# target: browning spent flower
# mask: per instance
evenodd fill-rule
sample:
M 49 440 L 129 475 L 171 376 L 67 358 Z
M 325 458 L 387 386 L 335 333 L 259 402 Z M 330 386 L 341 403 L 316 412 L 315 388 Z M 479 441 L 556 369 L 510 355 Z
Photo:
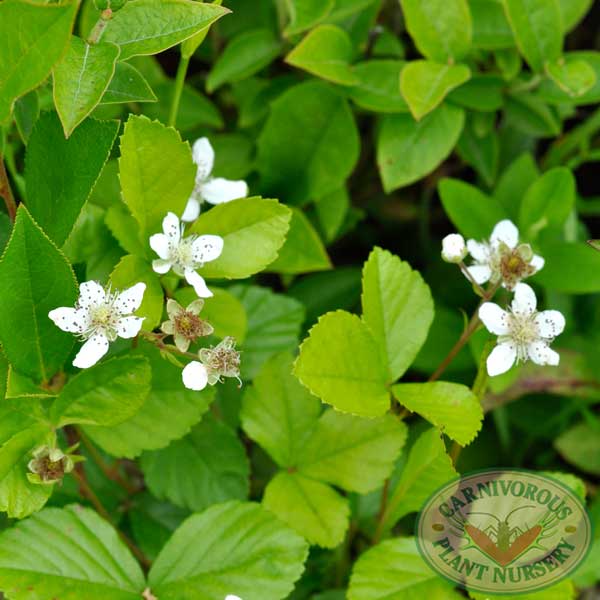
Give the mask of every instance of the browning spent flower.
M 183 370 L 182 375 L 183 383 L 187 388 L 195 390 L 203 390 L 207 385 L 214 385 L 225 377 L 238 378 L 241 386 L 240 373 L 240 352 L 235 349 L 236 340 L 232 337 L 228 336 L 221 341 L 215 348 L 202 348 L 199 352 L 200 361 L 191 361 Z
M 191 343 L 195 341 L 199 338 L 211 335 L 215 329 L 208 322 L 200 318 L 199 315 L 204 305 L 204 299 L 199 299 L 195 300 L 184 309 L 176 300 L 169 299 L 167 303 L 167 312 L 170 319 L 162 323 L 161 330 L 165 333 L 173 336 L 176 347 L 183 352 L 187 351 Z
M 72 471 L 77 457 L 69 455 L 76 447 L 69 448 L 65 454 L 60 448 L 44 445 L 37 448 L 33 451 L 33 457 L 28 464 L 29 473 L 27 473 L 27 478 L 31 483 L 45 485 L 51 485 L 62 480 L 64 476 Z

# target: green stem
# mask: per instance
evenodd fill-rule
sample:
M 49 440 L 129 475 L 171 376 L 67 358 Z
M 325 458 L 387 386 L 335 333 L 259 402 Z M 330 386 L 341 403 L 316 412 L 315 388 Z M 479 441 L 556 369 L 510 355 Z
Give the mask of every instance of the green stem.
M 96 23 L 89 36 L 87 40 L 87 44 L 93 45 L 99 42 L 107 26 L 113 15 L 112 10 L 109 8 L 102 11 L 99 19 Z
M 179 62 L 175 83 L 169 117 L 168 125 L 175 127 L 181 98 L 189 64 L 191 58 L 187 57 L 181 56 Z

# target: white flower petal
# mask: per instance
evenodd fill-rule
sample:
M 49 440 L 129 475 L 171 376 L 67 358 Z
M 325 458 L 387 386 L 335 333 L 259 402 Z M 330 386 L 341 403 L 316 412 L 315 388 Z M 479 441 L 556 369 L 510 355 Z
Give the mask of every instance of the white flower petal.
M 87 327 L 87 321 L 88 311 L 84 309 L 77 309 L 69 307 L 60 307 L 49 312 L 48 315 L 50 319 L 54 322 L 57 327 L 64 331 L 74 333 L 82 333 Z
M 192 361 L 182 370 L 182 379 L 186 388 L 199 391 L 205 388 L 208 383 L 208 373 L 206 367 L 201 363 L 197 361 Z
M 215 205 L 228 202 L 235 199 L 247 197 L 248 193 L 248 186 L 245 181 L 241 180 L 233 181 L 222 178 L 212 178 L 202 184 L 200 188 L 200 192 L 204 200 L 211 204 Z
M 513 313 L 520 315 L 530 315 L 535 312 L 537 304 L 535 293 L 529 285 L 522 283 L 518 283 L 514 289 L 514 298 L 511 305 Z
M 233 595 L 227 595 L 225 599 L 226 600 L 243 600 L 237 596 Z
M 103 287 L 95 281 L 88 281 L 81 284 L 79 288 L 79 296 L 78 303 L 79 307 L 84 308 L 104 303 L 106 297 L 106 293 Z
M 197 295 L 201 298 L 205 298 L 212 297 L 213 293 L 207 288 L 205 281 L 196 271 L 192 270 L 186 270 L 184 274 L 186 280 L 194 289 Z
M 559 364 L 560 359 L 560 355 L 549 347 L 544 341 L 538 341 L 530 344 L 527 348 L 529 358 L 535 363 L 539 365 L 550 365 L 555 366 Z
M 191 222 L 195 221 L 198 217 L 200 213 L 200 202 L 193 196 L 189 198 L 183 214 L 180 219 L 185 222 Z
M 471 239 L 467 241 L 467 248 L 470 254 L 474 260 L 480 263 L 486 263 L 489 259 L 489 247 L 487 244 L 478 242 L 475 240 Z
M 516 346 L 510 342 L 506 342 L 496 346 L 489 355 L 486 362 L 488 374 L 491 376 L 496 376 L 506 372 L 511 368 L 515 361 L 517 356 Z
M 163 227 L 163 233 L 167 236 L 168 240 L 171 244 L 176 245 L 179 243 L 181 236 L 181 227 L 179 218 L 174 213 L 170 212 L 164 217 L 162 225 Z M 165 257 L 161 256 L 161 258 L 167 258 Z
M 107 352 L 109 348 L 109 342 L 106 336 L 102 333 L 98 333 L 89 338 L 80 349 L 73 362 L 73 366 L 83 369 L 91 367 L 99 361 Z
M 509 333 L 509 317 L 508 313 L 495 303 L 487 302 L 479 308 L 479 317 L 487 329 L 492 333 L 498 335 L 505 335 Z
M 544 258 L 538 255 L 534 255 L 531 261 L 530 260 L 530 265 L 534 268 L 536 272 L 540 271 L 544 266 L 545 262 Z
M 491 270 L 489 266 L 483 265 L 473 265 L 468 267 L 467 266 L 467 270 L 476 283 L 480 285 L 485 283 L 490 280 L 491 274 Z
M 466 245 L 463 236 L 459 234 L 449 234 L 442 239 L 442 258 L 446 261 L 452 263 L 459 263 L 464 259 L 467 253 Z
M 553 339 L 562 333 L 565 327 L 565 318 L 558 310 L 546 310 L 537 314 L 534 319 L 539 331 L 539 337 L 547 339 Z
M 215 235 L 201 235 L 192 243 L 192 254 L 194 262 L 201 265 L 216 259 L 221 255 L 223 249 L 224 241 L 222 237 Z
M 128 316 L 120 319 L 117 324 L 117 333 L 119 337 L 126 339 L 134 338 L 139 332 L 141 328 L 144 318 L 136 317 L 132 316 Z
M 146 283 L 140 282 L 125 290 L 118 295 L 114 304 L 114 307 L 123 315 L 128 315 L 133 313 L 138 310 L 143 300 L 144 293 L 146 289 Z
M 490 239 L 492 246 L 497 247 L 500 242 L 504 242 L 509 248 L 513 249 L 518 245 L 519 237 L 519 233 L 517 227 L 510 220 L 506 219 L 496 224 L 493 231 Z
M 196 181 L 200 182 L 206 180 L 211 174 L 213 168 L 215 153 L 207 137 L 201 137 L 193 145 L 192 152 L 193 160 L 197 167 Z
M 170 261 L 161 259 L 157 259 L 152 261 L 152 267 L 155 272 L 159 274 L 165 274 L 170 270 L 172 265 Z
M 158 233 L 150 236 L 149 241 L 150 246 L 155 253 L 162 259 L 164 260 L 168 258 L 170 253 L 171 244 L 168 236 L 162 233 Z

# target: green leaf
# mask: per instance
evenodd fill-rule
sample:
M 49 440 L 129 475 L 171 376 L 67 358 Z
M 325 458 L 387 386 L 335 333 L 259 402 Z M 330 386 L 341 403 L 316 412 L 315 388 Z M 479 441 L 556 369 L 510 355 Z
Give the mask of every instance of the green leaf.
M 299 356 L 295 364 L 294 373 L 311 392 L 341 411 L 369 417 L 382 416 L 389 408 L 390 402 L 387 387 L 387 367 L 381 360 L 377 343 L 369 328 L 359 317 L 343 311 L 337 311 L 324 314 L 311 329 L 308 336 L 301 345 Z
M 110 232 L 118 242 L 121 247 L 128 253 L 140 256 L 144 256 L 148 250 L 143 246 L 138 234 L 138 223 L 121 200 L 118 200 L 109 207 L 105 214 L 104 222 Z
M 234 501 L 212 507 L 200 514 L 194 515 L 187 519 L 171 537 L 154 563 L 149 574 L 149 583 L 153 593 L 163 600 L 181 600 L 185 598 L 209 599 L 218 598 L 232 592 L 248 599 L 279 600 L 287 596 L 292 590 L 294 582 L 300 577 L 308 550 L 307 546 L 300 536 L 282 524 L 269 512 L 259 505 Z
M 203 212 L 191 228 L 190 233 L 220 235 L 224 240 L 223 252 L 218 259 L 204 265 L 201 272 L 204 277 L 214 277 L 239 279 L 248 277 L 262 270 L 277 258 L 279 250 L 283 245 L 290 226 L 291 210 L 276 200 L 255 197 L 239 199 L 216 206 L 209 211 Z
M 546 62 L 558 59 L 562 53 L 563 33 L 562 18 L 557 0 L 502 0 L 507 17 L 515 37 L 518 48 L 530 67 L 535 71 L 542 71 Z
M 39 96 L 37 90 L 33 90 L 17 100 L 14 105 L 14 117 L 19 133 L 26 145 L 36 122 L 40 115 Z
M 145 450 L 152 450 L 165 447 L 172 441 L 185 436 L 207 410 L 214 396 L 214 387 L 200 392 L 195 392 L 184 387 L 181 378 L 181 369 L 161 357 L 159 350 L 147 344 L 141 344 L 138 353 L 150 361 L 152 372 L 152 385 L 146 401 L 138 412 L 128 420 L 112 427 L 84 426 L 85 433 L 104 450 L 113 456 L 131 458 L 138 456 Z
M 530 593 L 505 594 L 501 595 L 504 600 L 572 600 L 578 596 L 571 580 L 565 580 L 541 590 L 536 590 Z M 469 597 L 475 600 L 489 600 L 489 594 L 483 594 L 469 591 Z M 576 573 L 580 573 L 579 567 Z
M 315 204 L 317 219 L 325 241 L 329 243 L 333 241 L 338 235 L 348 215 L 350 207 L 350 200 L 348 192 L 345 186 L 318 199 Z
M 207 91 L 211 93 L 224 84 L 238 81 L 247 78 L 260 71 L 269 64 L 278 56 L 281 49 L 281 44 L 270 29 L 257 29 L 246 31 L 233 38 L 215 62 L 207 79 L 206 84 Z
M 458 600 L 464 598 L 427 565 L 418 551 L 415 539 L 410 537 L 387 540 L 371 548 L 359 557 L 354 565 L 347 594 L 348 600 L 415 600 L 425 598 L 432 600 Z
M 389 475 L 406 439 L 407 426 L 394 415 L 387 415 L 374 419 L 366 419 L 356 416 L 339 413 L 332 409 L 328 409 L 319 420 L 313 434 L 303 447 L 297 467 L 300 473 L 308 477 L 333 484 L 346 490 L 361 493 L 367 493 L 380 487 Z
M 561 58 L 546 65 L 546 71 L 548 75 L 558 86 L 562 90 L 572 97 L 578 97 L 583 95 L 591 89 L 595 84 L 597 80 L 596 70 L 586 61 L 581 59 L 566 60 L 562 56 Z
M 57 111 L 63 126 L 65 137 L 69 137 L 73 131 L 94 109 L 99 103 L 113 76 L 120 49 L 115 44 L 107 43 L 90 44 L 73 35 L 65 57 L 55 65 L 53 70 L 54 92 L 54 99 Z
M 457 144 L 457 152 L 462 160 L 474 169 L 488 187 L 492 187 L 496 179 L 500 156 L 500 146 L 498 134 L 494 129 L 488 129 L 487 120 L 489 115 L 493 117 L 490 113 L 475 113 L 470 115 Z M 479 124 L 483 125 L 480 130 Z
M 397 83 L 400 77 L 400 73 L 406 62 L 399 60 L 386 60 L 380 59 L 361 62 L 354 66 L 354 73 L 359 80 L 357 84 L 348 90 L 349 97 L 361 108 L 372 111 L 386 113 L 408 112 L 408 106 L 399 91 Z
M 214 504 L 236 499 L 247 499 L 249 484 L 249 466 L 244 447 L 234 432 L 228 427 L 208 414 L 187 436 L 173 442 L 165 448 L 151 452 L 144 453 L 141 458 L 141 466 L 147 486 L 157 499 L 166 499 L 179 506 L 188 508 L 193 511 L 201 511 Z
M 123 356 L 108 360 L 83 371 L 68 381 L 51 408 L 51 417 L 57 428 L 76 423 L 80 424 L 109 426 L 118 425 L 135 415 L 144 403 L 150 391 L 152 374 L 148 360 L 138 356 Z
M 111 274 L 110 279 L 112 284 L 115 289 L 123 290 L 139 282 L 145 283 L 146 287 L 140 308 L 136 311 L 136 315 L 145 319 L 142 328 L 147 331 L 151 331 L 159 325 L 162 319 L 164 299 L 164 294 L 158 278 L 148 263 L 138 256 L 129 255 L 122 258 Z
M 558 229 L 563 225 L 573 209 L 575 204 L 576 190 L 575 178 L 570 170 L 564 167 L 557 167 L 546 172 L 528 188 L 521 205 L 519 215 L 519 226 L 526 238 L 535 238 L 539 231 L 547 227 Z
M 445 178 L 439 182 L 439 192 L 443 207 L 452 222 L 461 233 L 468 238 L 481 239 L 488 237 L 497 223 L 507 217 L 505 210 L 496 199 L 488 196 L 473 186 L 460 180 Z
M 208 34 L 210 28 L 210 24 L 199 31 L 198 33 L 182 42 L 180 49 L 182 58 L 186 59 L 190 59 L 205 39 Z M 221 6 L 222 4 L 222 0 L 213 0 L 213 4 Z
M 246 389 L 243 398 L 241 417 L 242 426 L 247 435 L 262 446 L 280 467 L 293 467 L 297 465 L 307 440 L 312 434 L 321 412 L 321 403 L 292 375 L 293 359 L 290 353 L 285 352 L 273 356 L 263 366 L 254 379 L 252 386 Z
M 399 384 L 392 387 L 392 392 L 395 398 L 410 411 L 416 412 L 438 427 L 448 436 L 463 446 L 471 442 L 481 428 L 483 413 L 478 397 L 465 385 L 446 382 L 431 382 L 433 383 Z
M 546 103 L 543 99 L 528 93 L 516 93 L 507 95 L 505 106 L 505 118 L 506 124 L 511 126 L 529 136 L 545 138 L 558 136 L 562 128 L 562 124 L 555 110 Z
M 531 184 L 539 178 L 539 171 L 533 157 L 530 153 L 524 153 L 518 157 L 505 169 L 500 178 L 494 191 L 494 196 L 507 213 L 508 217 L 517 222 L 522 200 Z
M 88 600 L 139 600 L 145 585 L 142 570 L 111 525 L 91 510 L 73 505 L 62 509 L 48 508 L 0 534 L 0 588 L 14 600 L 25 600 L 33 595 L 41 600 L 84 598 Z M 52 538 L 52 545 L 44 551 L 39 540 Z M 42 551 L 31 552 L 33 546 Z
M 114 13 L 103 34 L 102 41 L 117 44 L 121 49 L 120 61 L 124 61 L 133 56 L 155 54 L 174 46 L 198 33 L 229 12 L 229 9 L 213 4 L 202 3 L 189 0 L 129 0 L 124 7 Z
M 125 62 L 118 62 L 113 76 L 104 94 L 101 99 L 101 104 L 107 104 L 137 102 L 154 102 L 158 99 L 140 72 L 130 64 Z
M 90 194 L 108 158 L 119 128 L 118 121 L 99 121 L 89 119 L 79 127 L 69 139 L 65 139 L 62 128 L 56 113 L 46 113 L 40 117 L 33 130 L 27 148 L 25 163 L 25 178 L 27 189 L 27 205 L 32 215 L 48 235 L 59 247 L 65 242 Z
M 76 299 L 76 285 L 73 272 L 65 257 L 32 219 L 26 208 L 22 204 L 18 210 L 15 224 L 10 240 L 0 261 L 0 313 L 11 317 L 0 319 L 0 341 L 7 359 L 17 371 L 37 381 L 49 381 L 65 362 L 74 344 L 73 335 L 59 330 L 48 317 L 49 311 L 62 306 L 72 306 Z
M 284 31 L 284 35 L 288 37 L 304 31 L 313 27 L 326 18 L 334 6 L 336 0 L 286 0 L 286 4 L 290 17 L 290 22 Z
M 348 501 L 329 486 L 323 483 L 309 479 L 297 473 L 279 472 L 268 484 L 264 492 L 263 505 L 285 523 L 295 530 L 312 544 L 327 548 L 334 548 L 342 542 L 349 523 L 350 509 Z
M 458 476 L 451 459 L 447 454 L 445 445 L 438 429 L 432 428 L 422 433 L 415 441 L 411 447 L 403 469 L 398 480 L 391 489 L 385 511 L 382 517 L 382 527 L 384 531 L 388 531 L 403 517 L 408 514 L 419 511 L 427 499 L 444 484 Z
M 561 12 L 564 31 L 567 32 L 573 29 L 589 10 L 593 4 L 593 0 L 558 0 L 559 6 Z
M 542 243 L 541 254 L 545 259 L 545 267 L 535 275 L 535 281 L 551 290 L 571 294 L 583 294 L 600 292 L 600 253 L 583 242 L 570 242 L 557 241 Z
M 417 123 L 411 116 L 403 114 L 385 116 L 382 120 L 377 142 L 377 162 L 384 188 L 387 193 L 415 182 L 432 171 L 447 158 L 458 140 L 464 125 L 464 110 L 450 105 L 443 105 Z
M 120 178 L 124 200 L 139 224 L 141 238 L 146 242 L 146 236 L 162 231 L 162 220 L 169 211 L 181 215 L 195 185 L 196 167 L 193 162 L 189 145 L 181 140 L 179 133 L 175 130 L 142 116 L 131 115 L 126 123 L 120 144 L 121 154 L 119 161 Z M 129 6 L 146 0 L 131 0 L 122 11 Z M 203 5 L 191 2 L 199 7 Z
M 47 78 L 53 66 L 62 56 L 68 45 L 75 16 L 78 6 L 78 2 L 70 2 L 59 5 L 45 5 L 15 0 L 6 0 L 0 4 L 0 19 L 3 29 L 3 34 L 0 38 L 0 123 L 6 121 L 10 115 L 14 100 L 35 88 Z
M 381 347 L 381 352 L 388 369 L 388 382 L 394 382 L 402 376 L 412 363 L 426 339 L 434 315 L 433 302 L 429 288 L 418 272 L 412 270 L 409 265 L 390 253 L 377 247 L 371 253 L 363 269 L 363 291 L 362 296 L 363 318 Z
M 297 274 L 331 269 L 332 265 L 326 250 L 318 234 L 303 212 L 297 208 L 292 208 L 290 227 L 286 240 L 279 252 L 278 258 L 268 266 L 268 270 L 276 273 Z
M 501 1 L 495 0 L 469 0 L 469 6 L 473 22 L 473 47 L 488 50 L 500 50 L 514 47 L 515 43 L 514 37 L 511 29 L 506 17 Z
M 293 351 L 297 348 L 300 331 L 306 313 L 301 303 L 293 298 L 274 293 L 270 289 L 257 286 L 238 285 L 227 289 L 241 301 L 245 308 L 248 320 L 248 328 L 246 338 L 242 346 L 241 374 L 243 379 L 252 379 L 268 359 L 276 353 L 284 351 Z
M 467 55 L 471 48 L 472 29 L 471 14 L 466 0 L 430 0 L 426 3 L 419 0 L 399 0 L 406 20 L 406 26 L 418 49 L 424 56 L 432 60 L 444 63 L 451 59 L 455 62 L 460 60 Z
M 343 29 L 334 25 L 320 25 L 314 29 L 286 56 L 285 60 L 288 64 L 304 70 L 316 76 L 338 84 L 350 86 L 355 85 L 359 82 L 350 65 L 353 55 L 353 49 L 350 37 Z
M 554 442 L 554 446 L 564 459 L 570 464 L 586 473 L 594 475 L 600 475 L 600 436 L 596 427 L 586 422 L 581 422 L 563 432 Z
M 345 99 L 325 83 L 314 81 L 309 81 L 293 87 L 282 94 L 271 105 L 271 112 L 258 140 L 258 169 L 262 178 L 263 186 L 267 193 L 283 199 L 290 204 L 302 204 L 337 190 L 352 172 L 359 156 L 359 136 L 353 116 Z
M 459 64 L 455 65 L 442 64 L 426 60 L 416 60 L 406 64 L 400 75 L 400 88 L 402 95 L 409 107 L 414 118 L 418 121 L 437 107 L 444 99 L 450 91 L 468 81 L 471 76 L 471 71 L 467 66 Z
M 448 97 L 449 101 L 470 109 L 475 111 L 488 112 L 492 112 L 496 111 L 502 107 L 504 101 L 503 94 L 503 90 L 505 83 L 503 79 L 493 74 L 474 74 L 471 79 L 459 87 L 451 91 Z

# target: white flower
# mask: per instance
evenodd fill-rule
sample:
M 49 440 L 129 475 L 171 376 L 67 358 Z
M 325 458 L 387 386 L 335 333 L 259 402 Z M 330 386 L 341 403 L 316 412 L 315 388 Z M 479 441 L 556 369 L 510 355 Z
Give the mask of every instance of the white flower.
M 242 600 L 242 599 L 235 595 L 227 595 L 225 599 L 226 600 Z
M 192 154 L 194 162 L 197 166 L 196 183 L 195 188 L 187 204 L 181 219 L 187 223 L 196 220 L 200 213 L 200 205 L 204 201 L 214 205 L 224 203 L 236 199 L 246 197 L 248 193 L 248 186 L 244 180 L 233 181 L 222 178 L 211 177 L 215 155 L 208 138 L 204 137 L 197 140 L 193 145 Z
M 539 365 L 559 365 L 559 354 L 548 346 L 565 328 L 565 317 L 557 310 L 536 311 L 537 300 L 534 292 L 528 284 L 520 283 L 515 286 L 514 297 L 510 309 L 506 311 L 496 304 L 488 302 L 483 304 L 479 310 L 479 317 L 489 331 L 498 336 L 497 345 L 487 359 L 487 369 L 490 376 L 496 376 L 509 370 L 515 362 L 530 360 Z
M 185 277 L 186 281 L 193 287 L 199 297 L 204 298 L 214 296 L 208 288 L 203 278 L 195 271 L 205 263 L 217 259 L 221 254 L 223 247 L 223 240 L 220 236 L 208 235 L 182 237 L 184 228 L 180 223 L 179 218 L 173 213 L 169 212 L 163 221 L 163 233 L 155 234 L 150 237 L 150 245 L 160 258 L 152 262 L 154 272 L 161 274 L 165 274 L 172 268 L 177 275 Z
M 208 370 L 200 361 L 192 361 L 182 370 L 182 379 L 185 387 L 192 390 L 199 391 L 205 388 L 208 383 Z
M 494 284 L 500 283 L 508 289 L 513 289 L 516 284 L 540 270 L 544 265 L 544 258 L 534 254 L 529 244 L 519 244 L 519 232 L 515 225 L 509 220 L 502 220 L 495 226 L 489 241 L 479 242 L 472 239 L 467 241 L 467 247 L 474 260 L 474 264 L 466 268 L 475 282 L 481 285 L 489 281 Z
M 127 339 L 135 337 L 139 332 L 144 318 L 130 316 L 140 307 L 146 287 L 145 283 L 138 283 L 120 293 L 106 290 L 94 280 L 80 284 L 78 301 L 74 308 L 62 307 L 50 311 L 48 316 L 58 327 L 64 331 L 78 334 L 85 342 L 74 359 L 73 365 L 79 368 L 87 368 L 92 366 L 106 354 L 110 343 L 118 337 Z
M 444 261 L 451 263 L 461 263 L 466 256 L 468 252 L 463 236 L 459 234 L 450 234 L 443 238 L 442 243 L 442 252 L 441 254 Z
M 219 382 L 221 382 L 223 377 L 237 378 L 241 386 L 240 373 L 240 352 L 235 349 L 236 342 L 233 337 L 227 336 L 214 348 L 201 348 L 198 353 L 200 361 L 192 361 L 183 369 L 182 376 L 183 382 L 186 387 L 193 390 L 202 390 L 208 385 L 214 385 Z

